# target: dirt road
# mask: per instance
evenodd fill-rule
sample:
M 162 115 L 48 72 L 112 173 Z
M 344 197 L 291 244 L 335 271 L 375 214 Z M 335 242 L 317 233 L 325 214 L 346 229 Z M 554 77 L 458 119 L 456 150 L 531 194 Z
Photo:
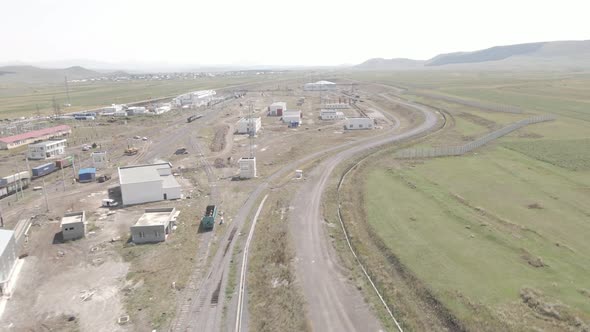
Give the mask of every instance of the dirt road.
M 347 276 L 339 266 L 338 259 L 324 228 L 324 220 L 321 213 L 321 198 L 331 174 L 337 165 L 369 149 L 418 135 L 431 129 L 437 124 L 437 117 L 433 111 L 423 106 L 397 100 L 395 101 L 424 113 L 425 121 L 418 126 L 399 134 L 374 139 L 338 153 L 320 163 L 314 170 L 309 173 L 306 183 L 296 194 L 293 201 L 293 207 L 290 218 L 293 237 L 295 241 L 298 278 L 302 284 L 309 308 L 309 313 L 312 327 L 314 331 L 376 331 L 383 330 L 380 323 L 365 302 L 361 294 L 352 283 L 348 281 Z

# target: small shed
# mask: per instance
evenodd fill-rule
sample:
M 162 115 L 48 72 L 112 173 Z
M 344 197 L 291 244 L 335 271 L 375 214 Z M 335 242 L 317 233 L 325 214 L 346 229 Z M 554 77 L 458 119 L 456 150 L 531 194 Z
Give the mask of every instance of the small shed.
M 64 241 L 74 240 L 85 237 L 86 233 L 85 211 L 78 212 L 71 212 L 65 214 L 61 221 L 62 237 Z
M 284 123 L 288 123 L 288 124 L 292 123 L 296 123 L 300 124 L 301 123 L 302 113 L 300 110 L 288 110 L 283 113 L 282 120 Z
M 173 227 L 178 214 L 175 208 L 153 208 L 149 209 L 146 209 L 144 213 L 134 225 L 130 227 L 132 241 L 137 244 L 144 243 L 148 243 L 161 242 L 166 240 L 167 235 L 171 233 Z
M 78 174 L 78 178 L 79 182 L 83 183 L 86 182 L 91 182 L 95 181 L 96 173 L 96 168 L 83 168 L 79 170 Z

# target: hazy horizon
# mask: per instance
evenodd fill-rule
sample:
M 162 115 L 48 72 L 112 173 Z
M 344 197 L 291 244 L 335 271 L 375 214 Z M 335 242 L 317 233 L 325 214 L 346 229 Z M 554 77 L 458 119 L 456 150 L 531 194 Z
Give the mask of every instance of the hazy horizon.
M 286 66 L 330 66 L 360 63 L 370 58 L 407 58 L 424 60 L 441 53 L 477 50 L 499 45 L 559 40 L 584 40 L 589 38 L 585 18 L 590 5 L 584 1 L 562 1 L 558 6 L 529 0 L 518 2 L 504 0 L 483 4 L 462 0 L 442 3 L 424 0 L 408 3 L 392 4 L 371 0 L 346 6 L 335 0 L 316 2 L 306 0 L 295 3 L 276 2 L 267 0 L 212 2 L 173 0 L 164 3 L 134 0 L 119 2 L 113 0 L 85 3 L 72 0 L 65 0 L 54 3 L 38 0 L 5 3 L 5 13 L 27 13 L 23 15 L 7 15 L 0 23 L 0 30 L 11 32 L 0 36 L 0 44 L 7 45 L 0 54 L 0 63 L 51 63 L 75 60 L 116 65 L 159 66 L 247 66 L 251 65 Z M 527 24 L 522 23 L 525 16 Z

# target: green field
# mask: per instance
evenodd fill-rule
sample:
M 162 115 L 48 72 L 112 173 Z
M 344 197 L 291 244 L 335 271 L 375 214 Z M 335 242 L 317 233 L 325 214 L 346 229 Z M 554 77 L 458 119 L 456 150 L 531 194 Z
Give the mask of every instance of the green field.
M 365 261 L 376 277 L 395 307 L 396 300 L 412 305 L 412 299 L 395 293 L 408 288 L 408 294 L 422 294 L 424 303 L 428 303 L 429 293 L 468 330 L 582 330 L 590 324 L 590 158 L 590 111 L 590 79 L 586 73 L 550 74 L 465 73 L 435 72 L 429 76 L 424 73 L 375 74 L 371 80 L 390 85 L 403 86 L 419 89 L 485 102 L 518 106 L 528 112 L 558 114 L 558 120 L 525 127 L 465 156 L 419 160 L 398 160 L 389 152 L 380 153 L 354 174 L 352 182 L 361 187 L 362 195 L 343 200 L 351 208 L 361 199 L 369 236 L 355 225 L 349 225 L 360 241 L 369 241 L 372 235 L 377 247 L 386 251 L 365 250 L 371 246 L 359 242 L 356 246 L 367 255 Z M 452 116 L 444 130 L 418 146 L 445 146 L 461 144 L 507 124 L 532 115 L 498 113 L 422 97 L 410 97 L 421 102 L 444 109 Z M 419 305 L 410 311 L 398 309 L 409 330 L 425 328 Z M 394 272 L 380 265 L 384 259 L 396 267 Z M 399 277 L 401 269 L 413 278 Z M 443 309 L 441 317 L 449 317 Z
M 136 81 L 120 82 L 100 82 L 70 83 L 69 88 L 69 93 L 72 106 L 63 110 L 63 112 L 71 112 L 80 110 L 96 108 L 116 103 L 126 103 L 160 97 L 172 96 L 191 91 L 202 89 L 216 89 L 224 87 L 274 79 L 281 79 L 285 76 L 278 77 L 263 75 L 251 75 L 247 76 L 216 77 L 193 80 Z M 35 115 L 37 105 L 42 114 L 53 114 L 52 101 L 54 97 L 60 105 L 66 103 L 66 93 L 64 85 L 48 84 L 23 85 L 15 83 L 0 85 L 0 118 L 9 118 Z

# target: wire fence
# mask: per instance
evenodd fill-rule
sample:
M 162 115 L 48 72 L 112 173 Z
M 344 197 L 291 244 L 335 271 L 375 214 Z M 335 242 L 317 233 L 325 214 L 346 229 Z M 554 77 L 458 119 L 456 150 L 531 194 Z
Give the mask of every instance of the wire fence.
M 472 100 L 469 100 L 456 97 L 427 93 L 426 92 L 410 91 L 409 93 L 414 95 L 428 98 L 438 100 L 449 102 L 462 105 L 481 109 L 494 112 L 512 113 L 519 114 L 524 113 L 522 109 L 511 105 L 500 104 L 484 103 Z
M 552 121 L 556 119 L 556 115 L 541 115 L 522 120 L 511 124 L 496 131 L 490 133 L 478 139 L 464 145 L 459 146 L 428 148 L 415 148 L 400 150 L 394 155 L 399 158 L 426 158 L 446 156 L 456 156 L 464 154 L 480 147 L 496 139 L 528 125 L 543 122 Z

